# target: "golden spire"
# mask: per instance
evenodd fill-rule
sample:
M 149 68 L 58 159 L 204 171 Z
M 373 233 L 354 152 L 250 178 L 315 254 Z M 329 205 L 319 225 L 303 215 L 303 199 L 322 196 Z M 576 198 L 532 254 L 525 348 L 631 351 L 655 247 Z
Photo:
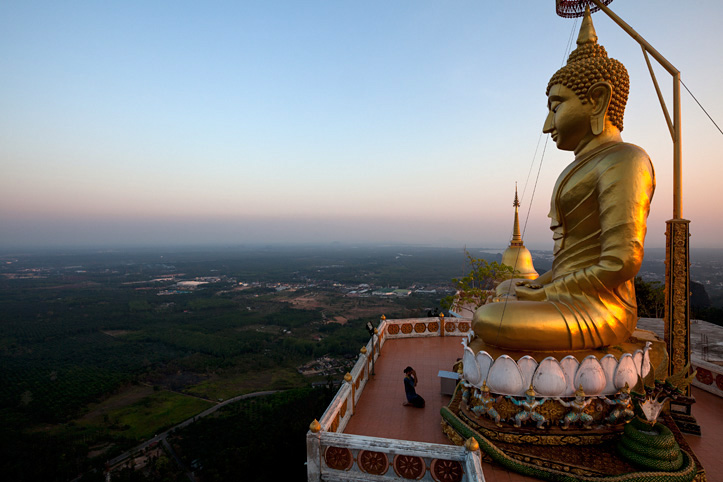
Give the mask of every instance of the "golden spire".
M 519 225 L 519 217 L 518 210 L 520 203 L 518 197 L 517 186 L 516 182 L 515 189 L 515 198 L 513 204 L 515 211 L 513 229 L 513 234 L 510 246 L 523 246 L 523 243 Z

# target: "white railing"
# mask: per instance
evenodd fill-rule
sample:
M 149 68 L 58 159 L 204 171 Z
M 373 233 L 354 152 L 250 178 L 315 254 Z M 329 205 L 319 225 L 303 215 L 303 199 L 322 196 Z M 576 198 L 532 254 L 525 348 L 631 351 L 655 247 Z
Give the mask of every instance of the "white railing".
M 319 421 L 307 434 L 307 471 L 309 481 L 337 481 L 388 480 L 403 478 L 417 478 L 421 480 L 443 480 L 484 481 L 480 461 L 479 451 L 455 446 L 370 437 L 343 433 L 351 417 L 387 339 L 440 336 L 468 336 L 472 320 L 457 318 L 448 319 L 435 317 L 391 320 L 382 319 L 377 331 L 362 349 L 359 358 Z M 444 474 L 459 474 L 461 478 L 446 479 Z
M 336 433 L 310 431 L 307 435 L 307 469 L 309 481 L 384 481 L 406 479 L 428 481 L 455 480 L 471 482 L 484 480 L 479 449 L 475 446 L 473 451 L 464 446 L 445 445 Z
M 723 398 L 723 367 L 719 365 L 702 360 L 695 356 L 692 356 L 691 362 L 693 369 L 697 371 L 696 376 L 692 383 L 692 385 L 706 391 Z
M 379 332 L 385 338 L 393 339 L 397 338 L 414 337 L 455 336 L 467 336 L 471 331 L 472 320 L 464 318 L 448 317 L 443 317 L 438 317 L 418 318 L 387 320 L 383 320 L 379 328 Z

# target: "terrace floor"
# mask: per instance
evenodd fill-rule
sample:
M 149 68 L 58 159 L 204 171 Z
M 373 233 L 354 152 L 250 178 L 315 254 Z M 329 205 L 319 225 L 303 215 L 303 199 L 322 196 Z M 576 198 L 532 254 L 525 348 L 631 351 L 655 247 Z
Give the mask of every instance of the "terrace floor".
M 432 337 L 428 338 L 408 338 L 387 340 L 375 367 L 375 376 L 369 379 L 344 433 L 432 443 L 451 444 L 441 429 L 440 409 L 451 401 L 451 396 L 442 395 L 438 372 L 442 370 L 451 371 L 453 365 L 462 355 L 461 337 Z M 702 429 L 703 436 L 686 435 L 686 439 L 705 468 L 709 481 L 723 480 L 723 460 L 720 449 L 723 442 L 723 399 L 693 387 L 693 394 L 697 401 L 693 408 L 693 413 Z M 415 369 L 419 379 L 416 391 L 427 400 L 424 409 L 404 406 L 405 396 L 403 382 L 403 369 L 409 365 Z M 490 464 L 482 462 L 486 482 L 510 482 L 539 480 L 520 475 Z

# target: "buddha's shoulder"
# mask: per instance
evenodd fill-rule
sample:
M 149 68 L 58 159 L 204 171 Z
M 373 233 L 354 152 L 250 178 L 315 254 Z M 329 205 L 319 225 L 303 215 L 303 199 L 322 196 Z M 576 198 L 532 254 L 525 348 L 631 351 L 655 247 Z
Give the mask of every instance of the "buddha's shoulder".
M 622 142 L 619 142 L 603 152 L 601 161 L 612 164 L 622 162 L 626 162 L 650 164 L 650 158 L 645 150 L 636 145 Z

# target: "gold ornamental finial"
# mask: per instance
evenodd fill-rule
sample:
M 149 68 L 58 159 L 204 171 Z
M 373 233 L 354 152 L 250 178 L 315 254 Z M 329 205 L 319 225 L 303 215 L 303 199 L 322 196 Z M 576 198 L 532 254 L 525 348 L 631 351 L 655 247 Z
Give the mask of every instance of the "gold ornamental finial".
M 318 420 L 314 419 L 312 423 L 310 424 L 309 428 L 311 432 L 316 433 L 320 432 L 321 430 L 321 426 Z
M 578 389 L 576 390 L 575 395 L 580 397 L 584 397 L 585 395 L 585 393 L 582 384 L 580 384 Z
M 467 439 L 465 443 L 465 447 L 468 451 L 473 452 L 479 450 L 479 444 L 475 438 L 471 437 Z
M 344 375 L 344 379 L 347 383 L 351 383 L 353 378 L 352 379 L 352 375 L 348 372 Z
M 384 314 L 381 316 L 381 320 L 383 321 L 387 319 L 386 318 Z
M 363 346 L 360 351 L 360 353 L 364 354 L 368 353 L 367 352 L 366 346 Z
M 581 25 L 578 37 L 576 42 L 578 46 L 587 43 L 597 43 L 598 38 L 595 31 L 592 21 L 589 6 L 586 8 L 584 16 Z

